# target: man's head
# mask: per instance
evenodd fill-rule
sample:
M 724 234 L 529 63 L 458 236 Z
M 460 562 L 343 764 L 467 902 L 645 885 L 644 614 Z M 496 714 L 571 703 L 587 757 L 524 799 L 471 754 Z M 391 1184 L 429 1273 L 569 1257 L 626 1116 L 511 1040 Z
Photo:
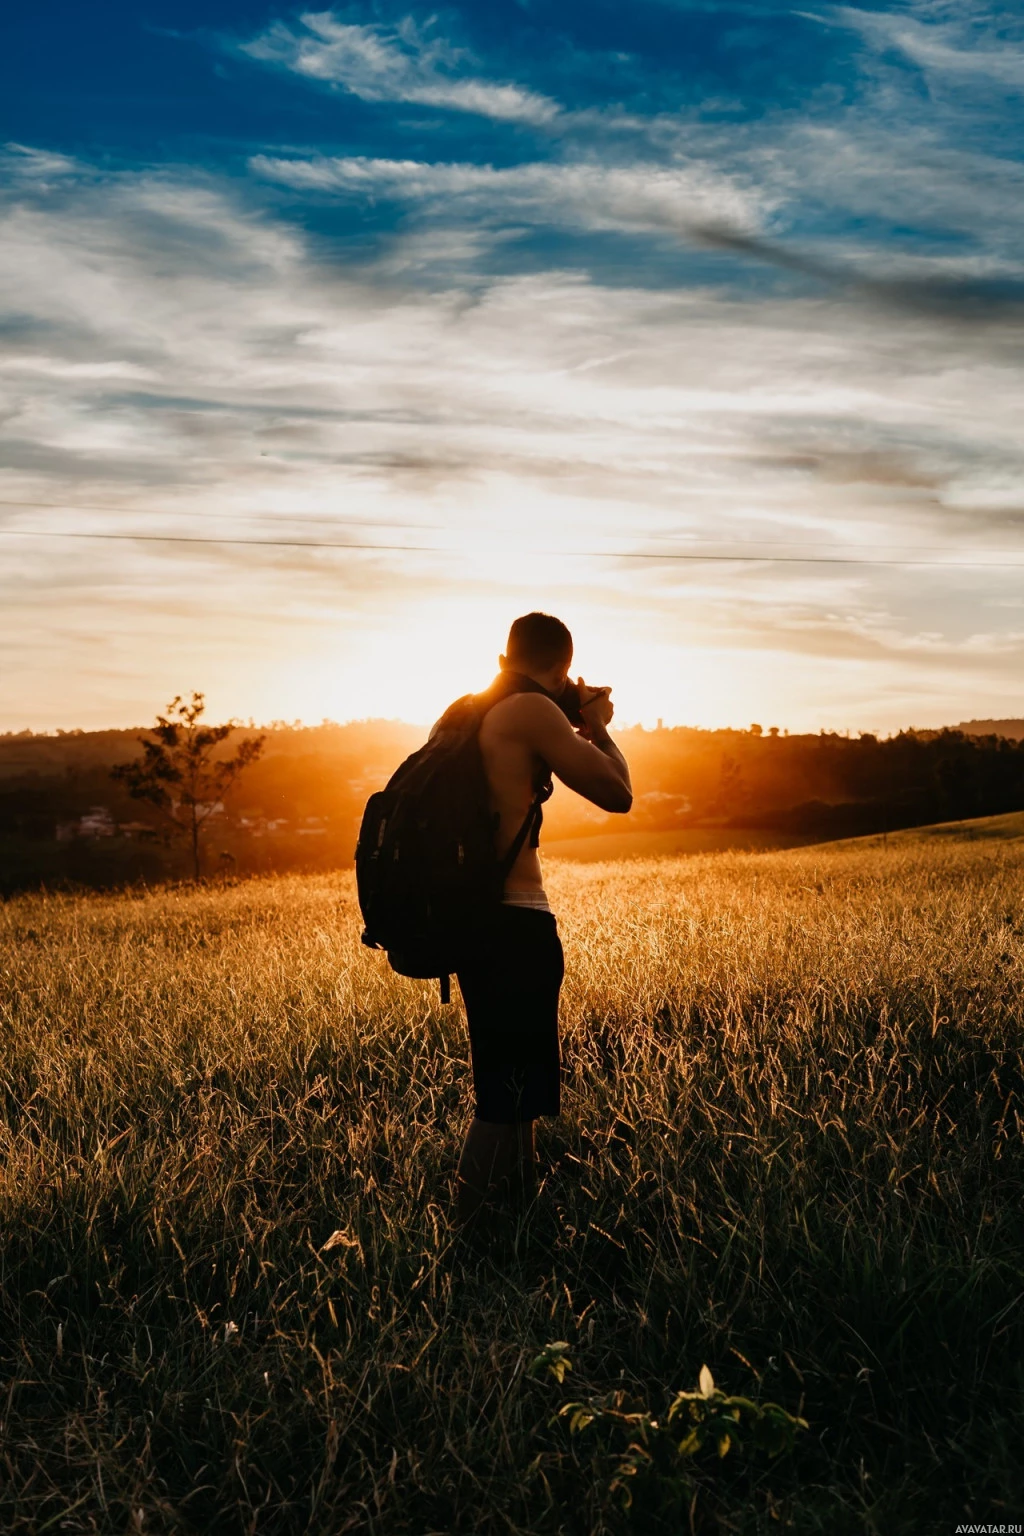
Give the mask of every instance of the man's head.
M 567 679 L 573 655 L 573 644 L 570 631 L 560 620 L 548 614 L 532 612 L 515 620 L 511 626 L 505 652 L 499 659 L 501 669 L 521 672 L 555 695 L 561 692 Z

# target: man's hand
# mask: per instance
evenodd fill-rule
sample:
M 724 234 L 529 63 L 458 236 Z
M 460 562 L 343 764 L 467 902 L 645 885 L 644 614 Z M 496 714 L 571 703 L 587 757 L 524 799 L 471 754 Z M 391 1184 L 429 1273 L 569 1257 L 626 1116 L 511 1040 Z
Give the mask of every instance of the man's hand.
M 613 717 L 614 707 L 610 699 L 611 688 L 607 686 L 597 688 L 589 687 L 580 676 L 577 681 L 580 694 L 580 712 L 585 723 L 577 729 L 580 736 L 589 741 L 599 739 L 607 734 L 607 727 Z

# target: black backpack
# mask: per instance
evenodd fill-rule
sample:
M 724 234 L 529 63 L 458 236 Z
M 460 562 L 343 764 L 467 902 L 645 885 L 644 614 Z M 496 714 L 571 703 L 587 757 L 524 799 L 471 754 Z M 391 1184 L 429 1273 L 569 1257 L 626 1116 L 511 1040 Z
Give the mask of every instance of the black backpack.
M 487 711 L 501 699 L 517 692 L 547 692 L 525 675 L 504 671 L 487 692 L 458 699 L 443 715 L 430 739 L 399 766 L 383 790 L 370 796 L 363 815 L 355 857 L 358 897 L 365 926 L 361 941 L 369 947 L 384 949 L 392 969 L 406 977 L 439 978 L 442 1003 L 450 1001 L 450 977 L 471 945 L 476 928 L 501 900 L 505 881 L 528 837 L 537 846 L 543 803 L 553 790 L 546 770 L 522 825 L 501 860 L 494 846 L 499 817 L 490 807 L 488 786 L 479 741 L 480 726 Z

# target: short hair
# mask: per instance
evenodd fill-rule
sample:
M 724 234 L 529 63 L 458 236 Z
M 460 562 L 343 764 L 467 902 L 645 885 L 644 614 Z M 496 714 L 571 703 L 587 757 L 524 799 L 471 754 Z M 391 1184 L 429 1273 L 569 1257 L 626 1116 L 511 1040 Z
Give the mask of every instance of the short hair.
M 506 658 L 511 665 L 529 665 L 543 670 L 571 658 L 573 650 L 572 636 L 567 626 L 554 616 L 540 612 L 532 612 L 516 619 L 511 626 L 506 647 Z

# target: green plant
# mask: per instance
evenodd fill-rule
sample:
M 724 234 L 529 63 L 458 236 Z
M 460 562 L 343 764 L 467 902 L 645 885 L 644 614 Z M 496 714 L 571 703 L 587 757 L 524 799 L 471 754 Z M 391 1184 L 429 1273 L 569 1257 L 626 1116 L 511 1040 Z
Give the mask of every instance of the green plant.
M 652 1478 L 670 1498 L 693 1493 L 692 1468 L 701 1451 L 713 1446 L 719 1459 L 744 1446 L 773 1458 L 792 1448 L 798 1432 L 808 1429 L 807 1421 L 772 1402 L 759 1404 L 746 1397 L 727 1395 L 717 1388 L 709 1367 L 701 1366 L 698 1390 L 677 1392 L 664 1415 L 658 1418 L 648 1407 L 628 1408 L 629 1395 L 620 1390 L 601 1397 L 565 1403 L 555 1417 L 567 1419 L 571 1436 L 588 1431 L 604 1431 L 611 1443 L 626 1437 L 625 1450 L 613 1450 L 615 1468 L 608 1490 L 618 1495 L 628 1509 L 633 1501 L 630 1479 Z M 535 1376 L 546 1370 L 560 1385 L 571 1367 L 567 1343 L 560 1341 L 547 1345 L 534 1359 L 529 1370 Z

